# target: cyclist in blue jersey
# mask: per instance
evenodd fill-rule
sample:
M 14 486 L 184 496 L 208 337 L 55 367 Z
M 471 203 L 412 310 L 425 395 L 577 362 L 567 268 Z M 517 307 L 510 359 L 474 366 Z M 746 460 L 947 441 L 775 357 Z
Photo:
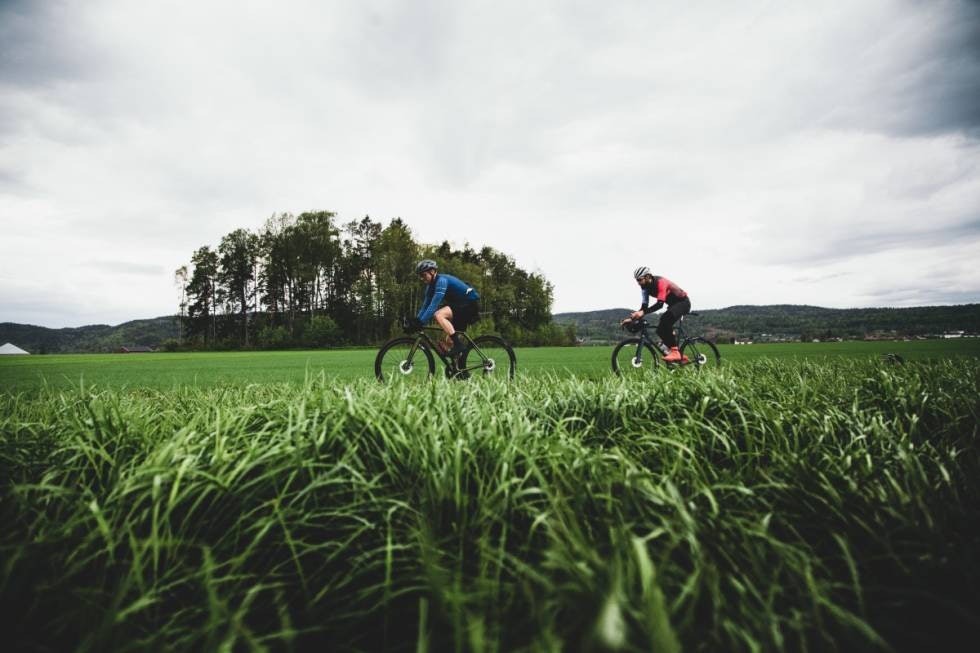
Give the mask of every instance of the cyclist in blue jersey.
M 450 356 L 455 357 L 463 352 L 464 346 L 460 341 L 457 329 L 464 330 L 479 319 L 479 295 L 475 289 L 454 276 L 438 272 L 438 266 L 435 261 L 426 259 L 419 262 L 416 268 L 416 273 L 427 286 L 423 305 L 411 327 L 420 329 L 433 318 L 446 333 L 445 345 Z

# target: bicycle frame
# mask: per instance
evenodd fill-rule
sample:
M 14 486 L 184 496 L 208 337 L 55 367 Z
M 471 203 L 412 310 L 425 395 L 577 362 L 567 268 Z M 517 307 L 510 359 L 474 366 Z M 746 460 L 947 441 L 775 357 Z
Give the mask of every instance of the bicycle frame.
M 630 368 L 639 369 L 644 368 L 643 356 L 653 356 L 652 366 L 656 367 L 661 364 L 659 353 L 665 353 L 663 363 L 669 369 L 691 365 L 697 370 L 705 366 L 715 367 L 721 360 L 720 353 L 714 343 L 702 336 L 688 333 L 683 325 L 684 315 L 673 324 L 680 356 L 672 352 L 668 353 L 665 345 L 659 337 L 653 336 L 650 332 L 653 325 L 644 319 L 624 321 L 622 326 L 633 335 L 622 340 L 613 347 L 611 364 L 615 374 L 621 375 Z M 687 315 L 698 316 L 694 312 Z
M 640 329 L 638 333 L 641 341 L 637 348 L 637 352 L 635 357 L 638 362 L 642 361 L 643 347 L 641 346 L 645 343 L 658 350 L 658 343 L 663 343 L 658 335 L 655 339 L 649 334 L 652 325 L 644 320 L 642 320 Z M 678 346 L 683 346 L 695 339 L 694 337 L 689 337 L 684 330 L 683 325 L 684 318 L 688 315 L 697 315 L 693 313 L 689 313 L 680 317 L 674 325 L 677 337 Z
M 427 331 L 443 332 L 440 327 L 424 327 L 415 336 L 415 342 L 408 355 L 406 362 L 412 364 L 414 357 L 419 346 L 424 343 L 431 352 L 435 353 L 444 366 L 450 370 L 455 375 L 473 370 L 482 369 L 486 357 L 473 340 L 463 331 L 456 331 L 466 342 L 469 348 L 480 356 L 480 364 L 461 369 L 457 368 L 456 361 L 442 352 L 435 340 L 428 335 Z

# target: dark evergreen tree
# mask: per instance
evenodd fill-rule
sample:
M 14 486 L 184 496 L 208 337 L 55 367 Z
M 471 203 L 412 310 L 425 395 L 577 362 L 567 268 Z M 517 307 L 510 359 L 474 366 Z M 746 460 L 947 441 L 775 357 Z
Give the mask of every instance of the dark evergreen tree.
M 187 332 L 189 337 L 202 339 L 205 345 L 213 345 L 216 338 L 216 313 L 219 295 L 217 281 L 219 265 L 218 255 L 207 246 L 202 246 L 191 257 L 193 272 L 187 285 L 188 309 L 188 325 Z

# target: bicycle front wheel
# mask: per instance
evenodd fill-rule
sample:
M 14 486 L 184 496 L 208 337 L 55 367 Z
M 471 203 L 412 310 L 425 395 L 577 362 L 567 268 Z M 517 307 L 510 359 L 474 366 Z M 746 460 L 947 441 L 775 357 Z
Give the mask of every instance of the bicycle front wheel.
M 380 382 L 392 384 L 406 384 L 421 383 L 431 379 L 435 371 L 435 362 L 432 354 L 425 345 L 415 338 L 404 337 L 391 340 L 382 346 L 375 359 L 375 375 Z
M 516 371 L 516 357 L 512 348 L 501 337 L 490 335 L 484 335 L 473 339 L 473 344 L 464 353 L 461 358 L 461 374 L 477 375 L 490 378 L 513 379 Z
M 697 337 L 686 340 L 680 348 L 681 354 L 687 356 L 690 362 L 698 369 L 719 367 L 721 360 L 720 354 L 715 344 L 702 337 Z
M 613 372 L 622 377 L 635 377 L 644 374 L 649 374 L 657 369 L 660 361 L 660 354 L 648 343 L 637 337 L 631 337 L 623 340 L 617 344 L 613 350 L 611 363 Z

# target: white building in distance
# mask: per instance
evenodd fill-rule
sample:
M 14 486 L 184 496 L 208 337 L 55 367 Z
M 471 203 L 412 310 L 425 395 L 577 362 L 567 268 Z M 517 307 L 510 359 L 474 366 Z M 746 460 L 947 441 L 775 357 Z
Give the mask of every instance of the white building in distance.
M 0 347 L 0 355 L 28 355 L 30 353 L 10 343 L 7 343 Z

